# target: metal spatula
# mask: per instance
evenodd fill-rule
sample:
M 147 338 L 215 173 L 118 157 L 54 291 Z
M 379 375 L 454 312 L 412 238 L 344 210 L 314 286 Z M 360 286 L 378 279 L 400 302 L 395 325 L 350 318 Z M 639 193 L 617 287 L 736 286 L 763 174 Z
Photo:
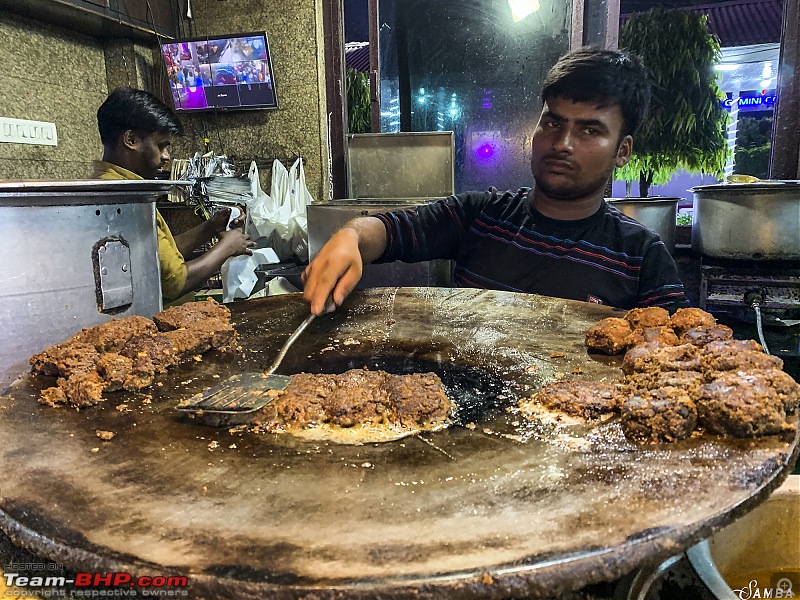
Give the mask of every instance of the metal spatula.
M 176 408 L 181 411 L 202 415 L 203 419 L 210 424 L 218 426 L 239 424 L 247 421 L 252 413 L 262 408 L 275 397 L 275 391 L 283 391 L 292 379 L 288 376 L 274 374 L 289 349 L 316 316 L 312 313 L 303 321 L 285 342 L 275 360 L 263 373 L 248 372 L 232 376 L 223 382 L 180 403 Z

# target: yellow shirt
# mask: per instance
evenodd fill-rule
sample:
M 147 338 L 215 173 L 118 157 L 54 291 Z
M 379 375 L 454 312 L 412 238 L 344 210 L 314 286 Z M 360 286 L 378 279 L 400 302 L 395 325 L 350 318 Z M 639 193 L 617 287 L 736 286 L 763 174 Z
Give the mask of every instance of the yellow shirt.
M 170 229 L 157 209 L 156 211 L 157 231 L 162 297 L 165 303 L 177 299 L 185 284 L 187 276 L 187 269 L 184 258 L 177 246 Z M 108 180 L 135 180 L 144 179 L 137 174 L 117 165 L 102 161 L 94 160 L 92 178 Z

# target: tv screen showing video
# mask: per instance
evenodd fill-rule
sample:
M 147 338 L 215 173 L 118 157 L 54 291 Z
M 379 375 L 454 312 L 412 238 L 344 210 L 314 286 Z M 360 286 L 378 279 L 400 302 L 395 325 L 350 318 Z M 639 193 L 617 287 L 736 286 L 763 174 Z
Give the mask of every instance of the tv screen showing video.
M 162 45 L 162 54 L 176 111 L 228 110 L 243 109 L 277 109 L 277 97 L 267 35 L 263 32 L 224 36 L 216 36 L 173 41 Z

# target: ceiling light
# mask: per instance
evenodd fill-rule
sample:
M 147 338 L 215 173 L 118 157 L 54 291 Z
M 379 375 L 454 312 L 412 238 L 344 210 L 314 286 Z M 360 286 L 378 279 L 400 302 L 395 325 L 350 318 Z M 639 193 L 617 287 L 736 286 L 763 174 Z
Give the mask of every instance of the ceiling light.
M 508 3 L 511 9 L 512 19 L 515 23 L 521 21 L 534 12 L 538 11 L 540 8 L 539 0 L 508 0 Z

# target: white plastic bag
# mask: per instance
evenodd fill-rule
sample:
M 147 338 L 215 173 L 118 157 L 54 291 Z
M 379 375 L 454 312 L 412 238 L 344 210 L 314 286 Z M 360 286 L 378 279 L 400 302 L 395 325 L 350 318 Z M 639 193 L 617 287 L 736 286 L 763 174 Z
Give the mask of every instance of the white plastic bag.
M 302 263 L 308 259 L 308 243 L 306 206 L 313 201 L 306 185 L 302 159 L 298 158 L 288 172 L 278 159 L 273 164 L 270 196 L 265 194 L 260 187 L 256 165 L 251 163 L 250 174 L 252 198 L 248 203 L 248 233 L 256 242 L 258 247 L 272 247 L 282 261 L 300 260 Z
M 253 255 L 242 255 L 228 258 L 221 267 L 221 273 L 223 284 L 223 302 L 230 302 L 236 299 L 244 299 L 250 297 L 259 279 L 255 269 L 261 265 L 278 263 L 279 259 L 272 249 L 268 248 L 254 249 Z

